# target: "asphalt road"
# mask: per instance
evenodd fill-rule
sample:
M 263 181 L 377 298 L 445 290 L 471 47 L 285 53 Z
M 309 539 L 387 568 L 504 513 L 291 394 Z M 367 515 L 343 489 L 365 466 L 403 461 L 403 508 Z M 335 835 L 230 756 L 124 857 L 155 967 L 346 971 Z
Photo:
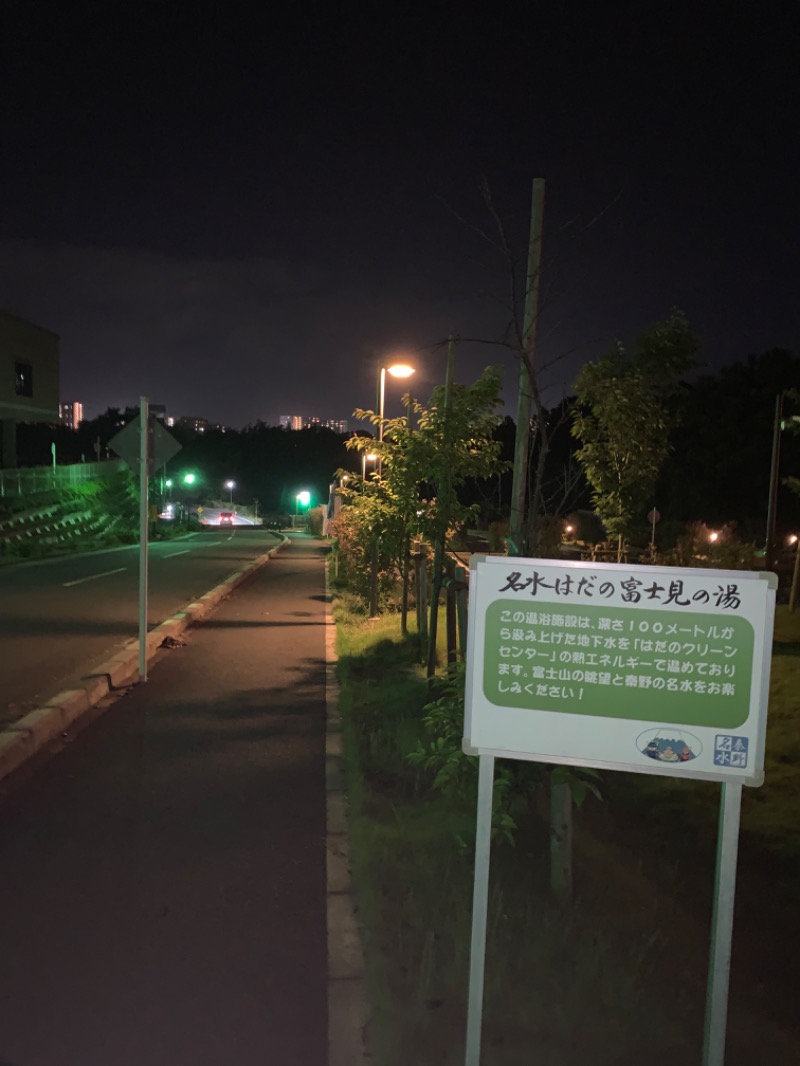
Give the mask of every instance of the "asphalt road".
M 94 666 L 138 636 L 138 545 L 93 553 L 0 567 L 0 721 L 15 717 L 66 688 L 72 687 Z M 278 536 L 262 529 L 211 529 L 170 541 L 150 544 L 148 625 L 151 629 L 276 544 Z
M 14 1066 L 326 1066 L 325 771 L 325 624 L 323 544 L 302 536 L 238 588 L 203 624 L 186 632 L 187 646 L 161 652 L 148 681 L 122 696 L 59 752 L 8 785 L 0 807 L 0 1065 Z

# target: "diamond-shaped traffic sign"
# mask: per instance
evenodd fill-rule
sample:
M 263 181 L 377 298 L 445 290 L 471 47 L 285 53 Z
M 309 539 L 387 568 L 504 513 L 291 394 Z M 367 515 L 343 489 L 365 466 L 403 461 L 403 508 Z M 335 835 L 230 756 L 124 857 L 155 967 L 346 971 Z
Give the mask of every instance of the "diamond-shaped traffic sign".
M 165 428 L 158 419 L 151 415 L 148 421 L 148 438 L 147 443 L 148 465 L 148 475 L 151 475 L 162 466 L 183 447 Z M 141 416 L 137 415 L 134 419 L 125 425 L 108 443 L 108 447 L 123 459 L 125 463 L 135 471 L 139 470 L 141 442 Z

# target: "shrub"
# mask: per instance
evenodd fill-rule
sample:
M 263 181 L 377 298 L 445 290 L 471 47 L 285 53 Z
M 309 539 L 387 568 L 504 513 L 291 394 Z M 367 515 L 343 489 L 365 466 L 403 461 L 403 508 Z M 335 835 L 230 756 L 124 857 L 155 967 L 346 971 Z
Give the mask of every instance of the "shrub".
M 754 544 L 741 541 L 735 534 L 735 527 L 732 523 L 713 531 L 702 522 L 694 522 L 688 526 L 683 534 L 679 536 L 675 548 L 655 558 L 662 565 L 727 569 L 752 569 L 754 564 L 755 548 Z M 712 533 L 716 535 L 712 540 Z

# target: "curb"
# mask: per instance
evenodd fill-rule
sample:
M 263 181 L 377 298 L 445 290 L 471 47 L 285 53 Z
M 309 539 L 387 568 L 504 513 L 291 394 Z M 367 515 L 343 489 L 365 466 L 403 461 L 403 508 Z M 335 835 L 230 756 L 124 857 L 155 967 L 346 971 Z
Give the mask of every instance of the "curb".
M 85 681 L 80 687 L 62 691 L 22 718 L 5 726 L 0 732 L 0 780 L 11 774 L 63 733 L 86 712 L 115 690 L 135 682 L 138 675 L 139 641 L 134 638 L 122 650 L 89 671 Z M 203 619 L 246 578 L 267 563 L 271 556 L 291 542 L 287 536 L 280 543 L 245 567 L 237 571 L 220 584 L 148 633 L 146 640 L 146 655 L 148 663 L 155 657 L 165 636 L 176 636 Z
M 328 1066 L 367 1066 L 370 1060 L 365 1043 L 365 1033 L 369 1018 L 362 944 L 350 874 L 350 856 L 347 820 L 347 804 L 343 763 L 343 742 L 338 683 L 336 677 L 336 628 L 332 616 L 328 572 L 326 567 L 326 732 L 325 755 L 326 793 L 327 952 L 328 956 Z

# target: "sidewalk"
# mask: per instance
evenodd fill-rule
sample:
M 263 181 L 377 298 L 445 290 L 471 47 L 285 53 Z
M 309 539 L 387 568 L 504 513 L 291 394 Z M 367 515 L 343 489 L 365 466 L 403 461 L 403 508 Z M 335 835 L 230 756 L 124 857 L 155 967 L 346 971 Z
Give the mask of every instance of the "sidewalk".
M 326 604 L 323 543 L 298 534 L 290 547 L 251 577 L 202 624 L 185 632 L 186 646 L 163 652 L 146 684 L 133 688 L 0 801 L 0 1062 L 5 1066 L 335 1066 L 359 1066 L 363 1003 L 359 945 L 350 901 L 332 667 L 333 632 Z

